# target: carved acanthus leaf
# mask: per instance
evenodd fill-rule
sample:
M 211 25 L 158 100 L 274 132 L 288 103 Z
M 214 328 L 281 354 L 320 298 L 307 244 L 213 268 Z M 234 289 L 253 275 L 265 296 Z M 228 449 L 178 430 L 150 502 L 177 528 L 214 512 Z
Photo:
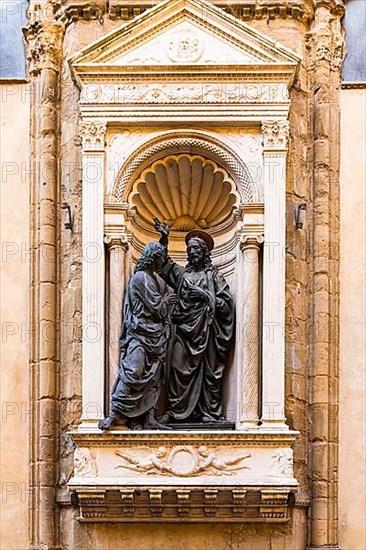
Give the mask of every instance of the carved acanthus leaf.
M 28 24 L 23 30 L 25 38 L 28 44 L 27 55 L 27 59 L 29 66 L 29 74 L 36 74 L 44 68 L 53 68 L 56 72 L 60 70 L 62 63 L 62 46 L 63 36 L 65 28 L 63 24 L 55 19 L 55 14 L 58 4 L 52 0 L 48 0 L 43 3 L 34 0 L 30 2 L 28 13 Z
M 286 119 L 282 121 L 262 121 L 262 130 L 264 142 L 264 149 L 271 150 L 286 150 L 287 148 L 289 132 L 289 123 Z
M 103 151 L 105 147 L 105 137 L 107 126 L 105 123 L 86 122 L 82 122 L 80 125 L 79 131 L 82 141 L 83 150 L 98 151 Z

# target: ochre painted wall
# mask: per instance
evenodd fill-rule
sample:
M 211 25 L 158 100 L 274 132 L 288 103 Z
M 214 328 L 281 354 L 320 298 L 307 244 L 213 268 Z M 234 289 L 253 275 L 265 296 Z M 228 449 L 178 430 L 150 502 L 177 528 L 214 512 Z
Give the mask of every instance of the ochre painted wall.
M 1 250 L 1 368 L 0 373 L 1 387 L 1 450 L 0 454 L 1 474 L 1 527 L 0 546 L 2 550 L 15 550 L 26 549 L 28 542 L 29 458 L 29 365 L 28 351 L 29 331 L 28 299 L 30 255 L 29 250 L 29 180 L 27 172 L 29 164 L 29 109 L 30 101 L 28 84 L 15 84 L 5 83 L 0 85 L 1 135 Z
M 340 432 L 339 499 L 340 541 L 341 550 L 364 550 L 366 545 L 365 437 L 366 429 L 366 409 L 365 390 L 366 386 L 365 367 L 365 283 L 366 249 L 365 232 L 366 222 L 365 218 L 366 144 L 365 136 L 366 124 L 365 112 L 366 102 L 366 89 L 344 89 L 341 94 L 341 171 L 340 184 L 341 192 L 340 287 L 340 399 L 339 422 Z

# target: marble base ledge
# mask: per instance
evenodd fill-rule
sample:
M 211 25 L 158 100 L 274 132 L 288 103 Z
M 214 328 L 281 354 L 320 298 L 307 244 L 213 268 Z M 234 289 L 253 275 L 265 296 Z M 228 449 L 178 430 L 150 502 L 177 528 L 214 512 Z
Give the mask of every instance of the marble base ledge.
M 271 432 L 199 431 L 139 431 L 113 430 L 107 433 L 87 433 L 81 430 L 69 434 L 75 445 L 74 464 L 74 474 L 67 485 L 80 512 L 79 522 L 212 522 L 284 523 L 289 521 L 291 508 L 298 483 L 293 475 L 292 448 L 297 432 L 275 433 Z

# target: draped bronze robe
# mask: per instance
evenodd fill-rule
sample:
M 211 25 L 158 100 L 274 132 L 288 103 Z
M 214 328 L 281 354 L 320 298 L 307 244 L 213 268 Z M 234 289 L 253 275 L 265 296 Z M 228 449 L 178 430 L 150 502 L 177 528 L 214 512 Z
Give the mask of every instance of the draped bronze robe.
M 112 410 L 119 415 L 130 418 L 135 418 L 143 414 L 156 405 L 160 392 L 162 369 L 166 359 L 167 342 L 169 335 L 169 306 L 164 296 L 171 291 L 162 279 L 157 275 L 153 277 L 144 271 L 139 271 L 129 280 L 124 303 L 123 327 L 119 345 L 121 349 L 119 374 L 112 390 Z
M 168 399 L 168 411 L 175 420 L 185 420 L 193 414 L 200 419 L 205 416 L 206 420 L 219 421 L 223 416 L 221 388 L 222 377 L 233 338 L 234 318 L 232 297 L 227 283 L 222 275 L 214 269 L 196 272 L 178 265 L 168 257 L 166 263 L 160 274 L 170 287 L 179 295 L 179 302 L 173 310 L 172 320 L 174 328 L 172 348 L 170 356 Z M 189 289 L 192 283 L 209 292 L 211 299 L 209 303 L 199 299 L 191 299 Z

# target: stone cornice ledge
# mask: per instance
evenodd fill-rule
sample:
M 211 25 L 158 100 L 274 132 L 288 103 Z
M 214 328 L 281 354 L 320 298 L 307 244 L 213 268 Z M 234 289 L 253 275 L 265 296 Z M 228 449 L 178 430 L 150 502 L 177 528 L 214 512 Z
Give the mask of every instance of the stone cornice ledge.
M 128 21 L 139 15 L 149 8 L 157 4 L 148 0 L 108 0 L 64 0 L 61 4 L 60 8 L 57 13 L 57 17 L 68 24 L 78 20 L 99 20 L 101 23 L 105 17 L 115 20 Z M 226 0 L 217 0 L 212 3 L 241 20 L 248 21 L 255 19 L 261 19 L 290 18 L 304 22 L 311 21 L 314 15 L 313 0 L 232 0 L 230 3 Z
M 97 428 L 93 429 L 85 429 L 81 428 L 77 430 L 68 432 L 68 434 L 77 445 L 88 446 L 88 445 L 99 446 L 144 445 L 154 446 L 173 441 L 176 444 L 198 444 L 205 440 L 209 440 L 212 444 L 240 446 L 244 444 L 257 446 L 282 444 L 291 445 L 299 434 L 298 431 L 290 430 L 286 431 L 256 430 L 247 431 L 201 430 L 188 431 L 174 430 L 165 431 L 149 430 L 133 431 L 124 429 L 120 430 L 116 428 L 108 432 L 103 432 Z

